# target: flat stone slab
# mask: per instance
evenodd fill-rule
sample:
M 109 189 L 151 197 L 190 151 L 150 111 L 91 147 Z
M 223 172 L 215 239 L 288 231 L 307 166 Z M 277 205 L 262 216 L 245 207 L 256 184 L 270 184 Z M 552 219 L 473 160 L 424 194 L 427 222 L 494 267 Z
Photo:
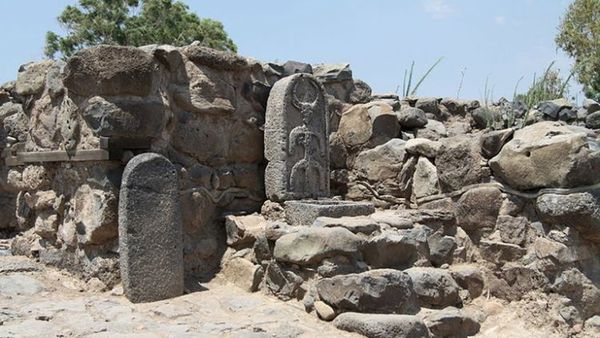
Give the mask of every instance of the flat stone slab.
M 327 199 L 322 199 L 318 200 L 300 200 L 288 201 L 284 203 L 285 216 L 288 223 L 294 225 L 301 225 L 310 226 L 319 217 L 323 216 L 328 217 L 338 218 L 346 216 L 360 216 L 369 215 L 375 212 L 375 208 L 373 204 L 365 202 L 358 202 Z
M 159 154 L 145 153 L 134 157 L 125 168 L 122 181 L 119 204 L 119 244 L 121 276 L 125 295 L 133 302 L 150 302 L 174 297 L 184 294 L 183 242 L 181 212 L 176 169 L 169 160 Z
M 40 266 L 36 263 L 25 257 L 17 256 L 0 256 L 0 273 L 4 273 L 27 272 L 36 271 L 40 270 Z
M 44 285 L 35 279 L 26 275 L 16 274 L 5 276 L 0 276 L 0 294 L 5 295 L 31 295 L 36 294 L 44 290 Z

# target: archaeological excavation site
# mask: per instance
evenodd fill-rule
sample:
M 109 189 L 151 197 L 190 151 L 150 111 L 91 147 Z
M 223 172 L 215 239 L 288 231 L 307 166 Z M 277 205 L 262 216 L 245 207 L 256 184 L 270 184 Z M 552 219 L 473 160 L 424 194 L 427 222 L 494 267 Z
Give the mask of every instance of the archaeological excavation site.
M 294 61 L 265 62 L 193 43 L 185 46 L 153 45 L 141 47 L 102 45 L 80 50 L 69 58 L 22 64 L 16 79 L 0 87 L 0 201 L 0 337 L 503 337 L 600 337 L 600 103 L 586 99 L 579 107 L 565 99 L 541 101 L 532 108 L 504 99 L 488 104 L 475 100 L 374 93 L 368 83 L 354 77 L 350 64 L 311 64 Z

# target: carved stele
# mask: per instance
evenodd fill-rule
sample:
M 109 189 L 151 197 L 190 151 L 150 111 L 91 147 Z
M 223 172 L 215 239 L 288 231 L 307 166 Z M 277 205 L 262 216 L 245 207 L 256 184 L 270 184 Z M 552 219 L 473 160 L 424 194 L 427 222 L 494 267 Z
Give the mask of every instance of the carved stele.
M 329 153 L 327 104 L 322 85 L 310 74 L 296 74 L 282 79 L 275 83 L 270 94 L 267 105 L 265 129 L 265 156 L 268 162 L 265 174 L 265 184 L 266 194 L 269 199 L 277 201 L 325 197 L 329 197 Z
M 125 167 L 122 180 L 119 204 L 119 244 L 121 276 L 125 295 L 132 302 L 150 302 L 183 295 L 184 289 L 183 242 L 181 212 L 176 169 L 170 161 L 159 154 L 145 153 L 134 157 Z

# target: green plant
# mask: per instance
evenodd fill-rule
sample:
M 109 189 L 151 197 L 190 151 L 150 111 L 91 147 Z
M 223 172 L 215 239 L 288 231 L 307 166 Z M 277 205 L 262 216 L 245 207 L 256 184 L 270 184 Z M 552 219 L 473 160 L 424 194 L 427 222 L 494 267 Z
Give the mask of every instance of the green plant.
M 467 68 L 465 67 L 463 67 L 461 71 L 461 76 L 459 84 L 457 91 L 457 95 L 456 98 L 459 99 L 460 95 L 460 93 L 462 89 L 464 78 Z
M 47 32 L 46 36 L 45 55 L 52 58 L 58 53 L 64 58 L 68 57 L 80 49 L 100 44 L 132 45 L 137 46 L 152 44 L 168 44 L 179 46 L 189 44 L 194 41 L 200 41 L 203 45 L 222 50 L 236 51 L 237 47 L 228 36 L 220 22 L 209 19 L 201 19 L 194 13 L 190 11 L 188 6 L 179 1 L 169 0 L 79 0 L 78 5 L 68 5 L 58 18 L 59 23 L 66 30 L 66 36 L 60 36 L 53 32 Z
M 574 59 L 575 62 L 572 70 L 576 75 L 579 82 L 583 85 L 586 96 L 596 100 L 600 99 L 600 0 L 575 0 L 569 6 L 558 28 L 558 33 L 555 40 L 558 46 Z
M 444 59 L 441 56 L 437 61 L 432 64 L 429 68 L 419 80 L 413 88 L 412 86 L 414 71 L 414 66 L 416 62 L 412 61 L 410 71 L 405 70 L 404 75 L 403 83 L 402 92 L 403 97 L 407 97 L 415 95 L 418 89 L 423 82 L 431 73 L 435 67 Z M 396 91 L 397 92 L 399 88 L 397 88 Z
M 563 80 L 558 69 L 553 69 L 555 62 L 553 61 L 546 69 L 540 81 L 538 81 L 536 73 L 534 75 L 532 84 L 526 93 L 515 95 L 514 101 L 520 101 L 524 103 L 528 109 L 530 109 L 540 102 L 548 100 L 552 100 L 564 97 L 568 89 L 568 85 L 573 75 L 572 71 L 567 78 Z M 517 87 L 522 78 L 517 83 L 515 90 L 516 94 Z

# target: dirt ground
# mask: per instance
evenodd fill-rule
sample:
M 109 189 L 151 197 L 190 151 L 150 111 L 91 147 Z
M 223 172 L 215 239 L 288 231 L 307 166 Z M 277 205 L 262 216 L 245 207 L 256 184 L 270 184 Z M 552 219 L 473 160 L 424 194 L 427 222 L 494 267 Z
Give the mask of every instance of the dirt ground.
M 230 284 L 218 276 L 209 283 L 197 285 L 199 290 L 174 299 L 144 304 L 132 304 L 122 294 L 121 287 L 105 292 L 94 291 L 93 283 L 85 283 L 60 270 L 43 266 L 23 257 L 2 256 L 0 260 L 0 337 L 249 337 L 359 337 L 336 329 L 331 324 L 321 321 L 313 314 L 306 314 L 300 302 L 283 302 L 262 293 L 248 293 Z M 480 297 L 471 305 L 479 308 L 488 316 L 477 337 L 550 338 L 568 336 L 574 332 L 565 332 L 554 324 L 542 310 L 549 300 L 541 297 L 510 304 L 499 300 Z

